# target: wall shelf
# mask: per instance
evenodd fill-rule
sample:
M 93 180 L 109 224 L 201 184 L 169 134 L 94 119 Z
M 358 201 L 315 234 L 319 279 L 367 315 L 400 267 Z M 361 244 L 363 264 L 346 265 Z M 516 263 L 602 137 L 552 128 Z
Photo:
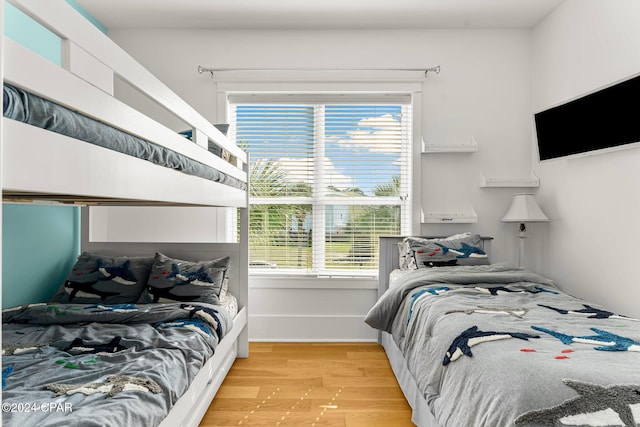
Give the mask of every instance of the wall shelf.
M 421 221 L 424 224 L 430 224 L 437 223 L 441 224 L 446 223 L 478 223 L 478 216 L 472 207 L 470 211 L 430 212 L 422 212 L 421 215 L 422 216 Z
M 535 188 L 539 187 L 539 178 L 533 173 L 528 177 L 488 177 L 481 173 L 481 182 L 480 187 L 487 188 Z
M 470 153 L 478 151 L 478 144 L 474 137 L 471 138 L 469 143 L 455 144 L 429 144 L 422 140 L 422 154 L 447 153 Z

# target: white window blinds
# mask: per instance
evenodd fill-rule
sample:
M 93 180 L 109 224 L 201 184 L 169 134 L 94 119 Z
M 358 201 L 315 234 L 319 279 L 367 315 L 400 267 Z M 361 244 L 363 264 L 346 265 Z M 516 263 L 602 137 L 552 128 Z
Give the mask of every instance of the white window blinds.
M 411 117 L 410 96 L 393 94 L 319 95 L 246 95 L 230 96 L 232 124 L 230 134 L 250 155 L 250 260 L 251 268 L 319 274 L 370 274 L 377 269 L 378 235 L 407 233 L 409 226 L 409 212 Z

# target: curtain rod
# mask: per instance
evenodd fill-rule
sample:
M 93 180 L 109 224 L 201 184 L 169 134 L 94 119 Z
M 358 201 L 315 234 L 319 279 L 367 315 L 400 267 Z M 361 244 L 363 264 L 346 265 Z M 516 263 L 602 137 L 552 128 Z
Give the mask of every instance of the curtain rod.
M 222 68 L 208 68 L 198 65 L 197 72 L 201 74 L 209 72 L 213 79 L 215 72 L 226 71 L 324 71 L 326 70 L 299 69 L 291 69 L 287 70 L 283 69 L 244 69 Z M 432 72 L 438 74 L 440 73 L 441 69 L 440 65 L 436 66 L 423 69 L 357 69 L 335 70 L 336 71 L 424 71 L 425 78 L 429 72 Z

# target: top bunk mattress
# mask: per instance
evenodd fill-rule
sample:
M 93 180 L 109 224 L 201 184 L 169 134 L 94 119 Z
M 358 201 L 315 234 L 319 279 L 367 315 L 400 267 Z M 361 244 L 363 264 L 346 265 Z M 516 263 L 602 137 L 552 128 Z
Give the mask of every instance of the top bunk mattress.
M 220 171 L 186 156 L 120 130 L 33 94 L 27 91 L 5 83 L 3 87 L 3 115 L 8 118 L 22 122 L 138 158 L 169 168 L 243 190 L 247 190 L 247 184 Z

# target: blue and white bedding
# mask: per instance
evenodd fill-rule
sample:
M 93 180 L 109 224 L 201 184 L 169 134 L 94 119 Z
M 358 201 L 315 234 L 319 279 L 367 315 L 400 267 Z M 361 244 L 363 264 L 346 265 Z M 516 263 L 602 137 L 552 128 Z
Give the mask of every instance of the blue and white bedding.
M 86 304 L 40 304 L 3 309 L 2 401 L 3 405 L 3 425 L 22 426 L 154 426 L 160 423 L 180 396 L 184 393 L 200 369 L 213 354 L 217 345 L 232 326 L 232 319 L 227 310 L 217 306 L 199 302 L 195 303 L 94 305 Z
M 562 292 L 549 280 L 539 275 L 503 264 L 492 265 L 445 267 L 408 271 L 396 279 L 394 286 L 385 293 L 367 315 L 365 321 L 372 327 L 389 332 L 404 355 L 408 368 L 439 425 L 444 426 L 629 426 L 640 426 L 640 321 L 621 316 Z
M 58 133 L 125 154 L 152 162 L 152 163 L 244 190 L 247 188 L 246 184 L 211 167 L 163 147 L 117 129 L 11 85 L 5 84 L 3 88 L 3 116 Z

